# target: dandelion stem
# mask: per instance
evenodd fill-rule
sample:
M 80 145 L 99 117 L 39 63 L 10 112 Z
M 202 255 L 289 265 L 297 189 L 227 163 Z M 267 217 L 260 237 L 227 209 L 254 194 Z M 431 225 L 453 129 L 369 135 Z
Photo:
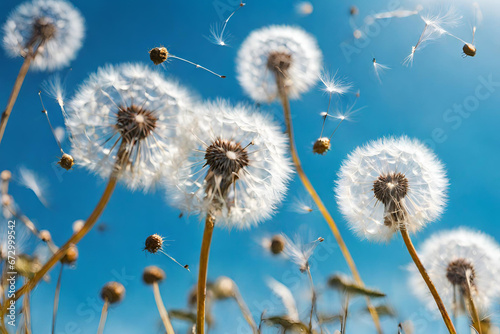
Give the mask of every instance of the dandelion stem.
M 99 325 L 97 332 L 97 334 L 102 334 L 103 332 L 107 316 L 109 303 L 108 299 L 106 298 L 102 309 L 101 314 Z
M 1 143 L 7 124 L 9 118 L 21 88 L 24 80 L 30 67 L 31 63 L 35 58 L 41 46 L 40 44 L 34 51 L 32 47 L 30 49 L 25 57 L 24 61 L 17 76 L 12 90 L 8 100 L 6 108 L 2 114 L 0 121 L 0 143 Z
M 364 284 L 360 276 L 353 259 L 345 243 L 335 222 L 307 177 L 303 169 L 294 143 L 293 126 L 291 116 L 290 106 L 283 75 L 277 74 L 276 73 L 277 87 L 284 111 L 284 115 L 286 126 L 286 132 L 289 138 L 290 150 L 292 158 L 298 174 L 305 188 L 309 193 L 321 213 L 327 222 L 332 232 L 347 263 L 354 278 L 359 285 L 364 286 Z M 376 310 L 371 303 L 370 299 L 366 297 L 367 305 L 374 322 L 378 334 L 382 333 L 379 317 Z
M 470 273 L 469 270 L 466 274 L 467 278 L 467 287 L 466 292 L 467 302 L 472 321 L 472 325 L 474 329 L 479 333 L 477 334 L 482 334 L 481 322 L 479 316 L 472 294 L 470 282 Z
M 83 227 L 78 232 L 74 233 L 68 241 L 60 248 L 53 255 L 33 277 L 18 290 L 16 291 L 14 296 L 5 301 L 1 309 L 0 316 L 4 315 L 7 308 L 11 301 L 16 301 L 23 295 L 31 291 L 53 266 L 59 262 L 63 258 L 70 246 L 75 245 L 84 238 L 87 233 L 91 230 L 107 205 L 116 186 L 119 176 L 120 166 L 125 158 L 122 156 L 126 155 L 126 144 L 123 140 L 117 154 L 117 159 L 107 185 L 99 201 L 91 214 L 87 219 Z
M 30 296 L 31 295 L 27 294 L 24 299 L 23 306 L 24 320 L 25 328 L 25 332 L 26 334 L 30 334 L 32 333 L 31 328 L 31 323 L 30 300 Z
M 255 334 L 259 333 L 258 328 L 253 317 L 252 316 L 250 311 L 242 296 L 238 289 L 236 289 L 234 296 L 235 299 L 245 319 L 252 329 L 253 333 Z
M 206 290 L 207 276 L 209 255 L 212 236 L 215 223 L 214 217 L 210 213 L 206 215 L 205 226 L 201 248 L 200 254 L 199 275 L 198 279 L 197 298 L 197 317 L 196 334 L 205 334 L 205 314 L 206 294 Z
M 317 298 L 311 273 L 309 265 L 307 265 L 307 272 L 311 290 L 312 298 L 310 315 L 309 324 L 309 332 L 313 333 L 312 332 L 312 321 L 313 315 L 315 311 L 316 307 L 316 300 Z
M 403 227 L 399 229 L 409 253 L 412 259 L 429 289 L 439 309 L 444 321 L 447 328 L 450 334 L 457 334 L 453 324 L 439 295 L 426 270 L 420 260 L 408 233 L 407 229 Z
M 55 329 L 56 319 L 58 308 L 59 298 L 61 285 L 62 275 L 64 266 L 61 262 L 61 266 L 57 282 L 56 287 L 54 298 L 53 314 L 52 321 L 52 329 L 51 333 L 53 334 L 55 333 Z
M 158 282 L 155 281 L 153 284 L 153 288 L 154 294 L 155 299 L 159 313 L 164 325 L 167 334 L 175 334 L 175 333 L 169 318 L 168 313 L 163 303 L 159 288 Z

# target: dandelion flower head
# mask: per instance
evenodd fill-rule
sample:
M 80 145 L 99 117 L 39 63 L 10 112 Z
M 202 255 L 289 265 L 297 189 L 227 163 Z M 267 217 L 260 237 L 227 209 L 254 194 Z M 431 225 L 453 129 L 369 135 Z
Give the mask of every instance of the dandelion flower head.
M 243 43 L 238 53 L 237 65 L 238 79 L 245 92 L 254 100 L 258 102 L 270 102 L 278 97 L 276 75 L 283 75 L 286 81 L 287 91 L 290 98 L 297 98 L 317 82 L 320 75 L 322 63 L 322 54 L 314 37 L 300 28 L 282 25 L 265 27 L 251 33 Z
M 418 141 L 404 137 L 398 138 L 385 138 L 370 142 L 364 146 L 356 148 L 343 163 L 336 186 L 336 197 L 340 210 L 347 220 L 353 230 L 360 236 L 367 239 L 379 241 L 387 241 L 400 229 L 405 228 L 410 232 L 416 232 L 430 222 L 438 218 L 444 209 L 446 198 L 446 192 L 448 183 L 443 165 L 429 149 Z
M 145 65 L 137 64 L 124 64 L 117 66 L 108 66 L 98 69 L 97 73 L 91 75 L 80 87 L 78 92 L 69 103 L 66 124 L 72 136 L 72 154 L 76 163 L 82 165 L 105 178 L 109 177 L 119 158 L 121 170 L 120 178 L 132 189 L 141 188 L 146 190 L 153 186 L 170 163 L 172 154 L 178 150 L 181 150 L 188 145 L 179 128 L 179 122 L 185 121 L 191 103 L 188 91 L 175 82 L 166 79 Z
M 453 230 L 440 232 L 433 235 L 422 244 L 419 254 L 421 259 L 444 302 L 457 311 L 464 311 L 464 296 L 466 285 L 470 284 L 471 293 L 475 303 L 481 314 L 486 314 L 494 301 L 498 301 L 500 297 L 500 287 L 497 283 L 500 272 L 500 247 L 496 241 L 488 235 L 465 228 L 460 228 Z M 435 303 L 416 269 L 410 267 L 411 274 L 409 282 L 416 295 L 431 309 L 435 308 Z
M 197 147 L 186 156 L 180 156 L 178 164 L 174 163 L 175 171 L 166 175 L 168 197 L 176 206 L 190 214 L 212 215 L 216 220 L 216 224 L 229 227 L 246 228 L 270 217 L 284 197 L 291 172 L 290 162 L 287 156 L 288 141 L 277 124 L 251 107 L 240 104 L 232 106 L 226 101 L 221 100 L 207 104 L 197 112 L 200 116 L 198 128 L 190 130 L 198 143 Z
M 79 11 L 69 2 L 61 0 L 35 0 L 30 2 L 26 2 L 18 6 L 10 15 L 3 27 L 3 45 L 8 54 L 13 57 L 24 56 L 32 49 L 39 48 L 38 52 L 31 65 L 32 69 L 47 70 L 55 70 L 68 65 L 75 57 L 82 44 L 85 31 L 84 20 Z

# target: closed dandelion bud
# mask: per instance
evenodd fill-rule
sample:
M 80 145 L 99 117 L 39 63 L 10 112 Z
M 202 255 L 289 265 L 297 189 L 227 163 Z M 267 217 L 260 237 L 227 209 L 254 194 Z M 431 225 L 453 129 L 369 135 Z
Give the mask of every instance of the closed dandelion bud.
M 125 287 L 120 283 L 113 281 L 105 284 L 101 290 L 101 291 L 100 295 L 103 300 L 109 302 L 110 304 L 114 304 L 119 302 L 124 298 L 125 294 Z
M 143 279 L 144 283 L 150 285 L 154 283 L 163 281 L 165 279 L 166 275 L 164 271 L 160 268 L 156 266 L 149 266 L 144 269 L 143 275 Z
M 313 153 L 322 155 L 329 151 L 331 147 L 330 139 L 326 137 L 322 137 L 322 138 L 317 139 L 313 146 Z
M 271 241 L 270 248 L 271 253 L 277 255 L 283 252 L 283 251 L 285 247 L 285 242 L 286 244 L 285 238 L 281 235 L 274 235 Z
M 0 177 L 2 181 L 10 181 L 10 180 L 12 176 L 11 172 L 9 170 L 5 170 L 0 173 Z
M 162 249 L 163 242 L 163 238 L 159 235 L 158 234 L 155 234 L 148 236 L 145 242 L 145 247 L 144 249 L 153 254 L 157 252 Z
M 215 298 L 220 299 L 225 299 L 233 297 L 235 295 L 236 285 L 233 280 L 227 277 L 224 276 L 220 276 L 215 282 L 212 288 L 212 290 L 215 296 Z
M 475 46 L 469 43 L 466 43 L 463 47 L 463 51 L 465 55 L 472 57 L 474 57 L 476 54 L 476 50 Z
M 169 54 L 168 50 L 164 47 L 157 47 L 155 48 L 154 48 L 149 51 L 150 57 L 150 58 L 156 66 L 162 63 L 167 60 Z
M 78 258 L 78 250 L 76 246 L 75 245 L 71 245 L 64 256 L 61 260 L 62 263 L 70 265 L 76 262 Z
M 66 170 L 70 170 L 74 164 L 74 161 L 72 156 L 68 154 L 64 153 L 58 163 L 60 166 Z
M 78 220 L 73 223 L 72 228 L 74 233 L 78 233 L 83 227 L 85 223 L 86 222 L 82 220 Z
M 39 236 L 42 241 L 47 242 L 51 240 L 51 235 L 49 231 L 47 230 L 43 230 L 39 232 Z

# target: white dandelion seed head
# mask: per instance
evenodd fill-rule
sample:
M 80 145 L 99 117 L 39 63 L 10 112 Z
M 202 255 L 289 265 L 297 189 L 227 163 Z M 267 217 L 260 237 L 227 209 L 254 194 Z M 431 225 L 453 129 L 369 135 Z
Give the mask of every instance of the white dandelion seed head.
M 290 160 L 287 156 L 288 143 L 287 139 L 278 126 L 268 117 L 261 114 L 252 107 L 239 104 L 233 107 L 226 101 L 220 100 L 206 104 L 197 111 L 199 118 L 197 127 L 188 130 L 197 142 L 197 147 L 189 152 L 187 156 L 179 155 L 178 163 L 174 163 L 174 171 L 166 175 L 167 193 L 169 200 L 182 210 L 191 214 L 199 214 L 203 216 L 209 213 L 216 217 L 216 225 L 230 227 L 247 228 L 269 218 L 283 198 L 292 172 Z
M 29 44 L 32 43 L 34 28 L 38 19 L 43 19 L 55 28 L 55 32 L 52 38 L 48 39 L 32 63 L 30 68 L 41 70 L 55 70 L 68 65 L 76 56 L 77 51 L 80 49 L 85 31 L 84 20 L 80 13 L 71 3 L 61 0 L 34 0 L 19 5 L 10 15 L 3 27 L 4 36 L 3 41 L 4 48 L 10 56 L 15 57 L 26 54 Z
M 300 28 L 282 25 L 265 27 L 252 32 L 243 43 L 238 53 L 237 64 L 238 79 L 246 94 L 258 102 L 269 102 L 277 98 L 278 93 L 275 75 L 275 71 L 268 69 L 268 62 L 270 55 L 279 53 L 290 57 L 290 65 L 285 74 L 289 97 L 295 99 L 308 90 L 314 85 L 320 74 L 322 63 L 322 54 L 314 37 Z
M 329 94 L 333 94 L 342 95 L 348 92 L 353 86 L 344 79 L 340 77 L 336 73 L 332 76 L 327 70 L 323 70 L 319 77 L 322 83 L 322 90 Z
M 431 151 L 423 144 L 417 140 L 404 137 L 398 138 L 385 138 L 370 142 L 364 146 L 355 149 L 344 162 L 339 172 L 335 190 L 338 206 L 350 226 L 360 237 L 377 241 L 388 241 L 399 228 L 405 228 L 410 232 L 416 232 L 422 228 L 428 223 L 438 219 L 445 207 L 448 182 L 443 165 Z
M 425 241 L 420 248 L 419 254 L 420 258 L 443 301 L 451 309 L 456 306 L 453 302 L 455 290 L 457 303 L 460 303 L 460 294 L 448 278 L 448 266 L 458 260 L 470 264 L 473 271 L 471 281 L 472 296 L 480 314 L 484 315 L 489 313 L 494 302 L 500 300 L 500 287 L 497 282 L 500 275 L 500 247 L 494 239 L 483 233 L 464 228 L 459 228 L 454 230 L 444 231 L 435 234 Z M 409 283 L 416 296 L 428 305 L 429 309 L 436 309 L 435 303 L 425 283 L 413 265 L 409 266 L 410 273 Z
M 186 146 L 185 133 L 180 130 L 179 122 L 189 121 L 187 115 L 191 102 L 190 93 L 176 82 L 167 79 L 147 66 L 140 64 L 122 64 L 117 66 L 108 66 L 98 69 L 97 73 L 91 75 L 80 87 L 76 95 L 69 102 L 68 114 L 66 124 L 72 139 L 72 155 L 76 163 L 106 178 L 110 176 L 119 154 L 119 148 L 123 141 L 128 157 L 125 167 L 121 169 L 120 178 L 132 189 L 140 188 L 147 190 L 155 185 L 162 173 L 170 164 L 172 155 Z

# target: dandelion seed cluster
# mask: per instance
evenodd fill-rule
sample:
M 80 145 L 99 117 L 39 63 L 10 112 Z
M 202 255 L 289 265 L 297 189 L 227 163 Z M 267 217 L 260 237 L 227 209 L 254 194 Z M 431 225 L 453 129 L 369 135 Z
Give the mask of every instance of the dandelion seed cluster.
M 287 90 L 290 98 L 297 98 L 317 82 L 322 67 L 322 54 L 318 47 L 315 38 L 300 28 L 287 26 L 268 26 L 252 32 L 243 43 L 238 53 L 237 64 L 238 79 L 246 94 L 258 102 L 269 102 L 277 98 L 278 94 L 274 67 L 286 63 L 286 73 L 283 73 L 287 83 Z
M 84 20 L 79 11 L 71 3 L 61 0 L 35 0 L 19 5 L 10 15 L 3 28 L 4 35 L 3 40 L 3 45 L 8 54 L 13 57 L 26 55 L 30 49 L 42 44 L 42 48 L 32 62 L 31 68 L 42 70 L 55 70 L 66 66 L 76 57 L 76 53 L 81 47 L 85 31 Z
M 496 241 L 488 235 L 466 228 L 457 228 L 459 229 L 438 232 L 425 241 L 421 246 L 419 252 L 421 259 L 443 300 L 451 309 L 455 309 L 464 304 L 464 286 L 467 282 L 466 274 L 468 274 L 471 287 L 472 296 L 477 307 L 482 315 L 489 314 L 494 303 L 500 301 L 500 287 L 497 282 L 500 275 L 500 247 Z M 411 266 L 409 282 L 416 296 L 434 310 L 435 304 L 418 272 Z
M 401 228 L 405 228 L 412 232 L 416 232 L 428 223 L 437 219 L 444 210 L 446 199 L 446 192 L 448 183 L 443 165 L 430 150 L 417 140 L 413 140 L 406 137 L 386 138 L 370 142 L 364 146 L 356 148 L 342 164 L 336 184 L 336 197 L 340 210 L 347 220 L 351 228 L 360 236 L 371 240 L 382 241 L 388 240 Z
M 162 173 L 168 168 L 173 154 L 189 146 L 185 140 L 184 133 L 180 131 L 179 124 L 188 117 L 191 104 L 190 93 L 175 82 L 166 78 L 142 64 L 123 64 L 116 66 L 108 66 L 101 68 L 81 85 L 77 93 L 69 103 L 66 124 L 72 136 L 72 155 L 77 163 L 106 178 L 111 174 L 117 159 L 122 159 L 121 168 L 121 179 L 132 189 L 150 189 L 159 180 Z
M 210 214 L 215 216 L 218 225 L 242 228 L 248 227 L 269 218 L 283 198 L 291 172 L 290 161 L 286 154 L 288 143 L 286 138 L 272 120 L 251 107 L 240 104 L 233 106 L 222 100 L 205 104 L 203 111 L 199 110 L 198 123 L 190 131 L 197 142 L 197 147 L 189 152 L 187 156 L 180 155 L 174 164 L 174 171 L 165 176 L 168 196 L 174 205 L 189 213 Z

